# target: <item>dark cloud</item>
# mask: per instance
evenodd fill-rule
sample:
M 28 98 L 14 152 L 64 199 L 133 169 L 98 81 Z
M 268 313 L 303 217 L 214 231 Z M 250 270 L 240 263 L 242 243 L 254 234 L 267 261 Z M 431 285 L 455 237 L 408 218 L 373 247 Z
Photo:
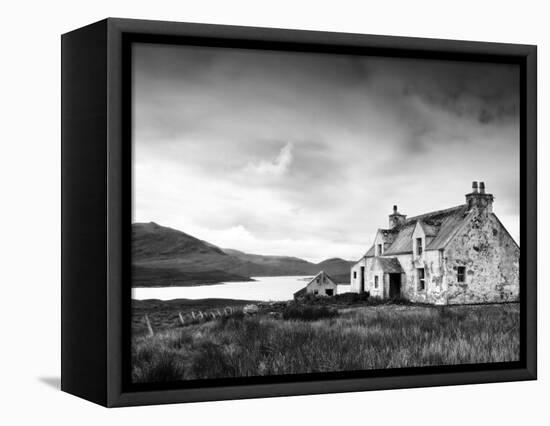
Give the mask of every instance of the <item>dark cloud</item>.
M 213 48 L 137 45 L 134 50 L 134 138 L 136 171 L 135 219 L 154 220 L 194 233 L 217 244 L 254 251 L 283 253 L 310 258 L 339 256 L 353 258 L 360 254 L 377 228 L 385 225 L 391 205 L 398 204 L 409 215 L 460 204 L 472 180 L 485 180 L 497 199 L 495 209 L 515 237 L 519 231 L 519 69 L 507 65 Z

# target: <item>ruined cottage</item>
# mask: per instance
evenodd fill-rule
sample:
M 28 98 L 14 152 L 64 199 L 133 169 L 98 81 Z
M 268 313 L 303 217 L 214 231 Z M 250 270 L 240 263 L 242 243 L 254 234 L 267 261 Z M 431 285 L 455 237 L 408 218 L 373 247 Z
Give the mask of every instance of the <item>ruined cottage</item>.
M 381 298 L 403 298 L 411 301 L 438 305 L 507 302 L 519 300 L 519 247 L 493 212 L 493 195 L 486 192 L 484 182 L 473 182 L 471 192 L 467 194 L 465 204 L 408 218 L 394 206 L 393 213 L 389 215 L 389 227 L 377 231 L 373 244 L 365 254 L 351 269 L 351 291 L 359 293 L 367 292 Z
M 307 294 L 310 294 L 318 296 L 333 296 L 337 294 L 337 285 L 336 281 L 329 276 L 326 272 L 320 271 L 317 275 L 310 280 L 306 286 L 294 294 L 295 299 L 299 298 Z

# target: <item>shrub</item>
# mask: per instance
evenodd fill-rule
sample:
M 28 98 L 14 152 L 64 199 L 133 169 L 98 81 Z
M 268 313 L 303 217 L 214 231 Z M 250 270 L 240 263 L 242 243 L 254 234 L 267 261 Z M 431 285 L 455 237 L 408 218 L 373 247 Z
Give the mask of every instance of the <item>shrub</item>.
M 182 380 L 184 376 L 184 369 L 177 353 L 170 352 L 162 350 L 154 356 L 151 361 L 143 364 L 140 370 L 134 373 L 134 378 L 136 382 L 140 382 L 155 383 Z
M 233 313 L 226 315 L 222 316 L 220 319 L 222 324 L 224 325 L 228 322 L 232 320 L 235 321 L 242 321 L 245 317 L 245 315 L 243 311 L 234 311 Z
M 369 292 L 365 292 L 360 294 L 356 293 L 349 292 L 347 293 L 339 294 L 329 297 L 323 297 L 315 295 L 310 293 L 304 295 L 298 299 L 298 302 L 309 305 L 330 305 L 336 303 L 348 305 L 365 302 L 365 301 L 369 300 L 370 294 Z
M 194 378 L 230 377 L 237 375 L 235 370 L 229 361 L 228 357 L 224 352 L 223 346 L 220 345 L 211 341 L 202 341 L 197 346 L 191 361 L 191 372 Z
M 368 300 L 370 296 L 370 292 L 357 293 L 353 293 L 350 292 L 341 294 L 335 296 L 335 300 L 340 303 L 351 304 L 366 301 Z
M 334 309 L 324 306 L 311 306 L 289 305 L 284 309 L 282 313 L 283 319 L 288 320 L 294 320 L 313 321 L 326 318 L 333 318 L 338 316 L 338 311 Z
M 464 311 L 453 309 L 452 307 L 443 306 L 436 308 L 438 312 L 440 321 L 461 321 L 466 319 L 466 314 Z

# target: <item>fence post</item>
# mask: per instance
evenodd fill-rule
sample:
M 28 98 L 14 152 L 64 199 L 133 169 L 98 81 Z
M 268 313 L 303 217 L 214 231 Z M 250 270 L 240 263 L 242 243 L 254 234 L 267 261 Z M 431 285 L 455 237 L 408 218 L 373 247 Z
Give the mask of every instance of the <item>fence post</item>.
M 182 325 L 184 325 L 184 320 L 182 315 L 181 312 L 178 312 L 179 318 Z
M 154 332 L 147 314 L 145 314 L 145 319 L 149 334 L 149 336 L 154 336 Z

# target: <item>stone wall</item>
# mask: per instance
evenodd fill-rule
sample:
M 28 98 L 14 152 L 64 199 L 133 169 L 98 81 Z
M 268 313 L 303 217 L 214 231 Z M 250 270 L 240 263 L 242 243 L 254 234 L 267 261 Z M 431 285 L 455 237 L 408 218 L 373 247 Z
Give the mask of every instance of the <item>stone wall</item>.
M 446 297 L 444 281 L 442 276 L 443 272 L 441 259 L 442 258 L 440 250 L 431 250 L 429 251 L 424 251 L 420 257 L 416 257 L 411 254 L 396 255 L 403 269 L 401 288 L 401 292 L 404 298 L 419 303 L 446 304 Z M 419 290 L 419 286 L 417 272 L 418 268 L 424 268 L 425 274 L 425 290 Z
M 352 292 L 359 293 L 360 291 L 360 280 L 361 266 L 365 266 L 365 259 L 361 259 L 354 265 L 352 267 L 350 271 L 350 291 Z M 365 291 L 367 291 L 366 286 L 365 284 Z M 355 273 L 355 279 L 354 276 L 354 271 Z
M 488 303 L 519 301 L 519 259 L 520 251 L 518 246 L 494 214 L 483 211 L 474 210 L 469 223 L 453 239 L 446 248 L 443 261 L 445 273 L 445 284 L 447 288 L 447 300 L 449 304 Z M 458 282 L 457 273 L 459 265 L 465 267 L 465 283 Z
M 403 298 L 416 302 L 425 303 L 442 304 L 446 302 L 446 297 L 444 283 L 442 276 L 443 271 L 441 267 L 441 255 L 440 251 L 425 251 L 420 258 L 413 258 L 413 254 L 404 254 L 387 257 L 396 257 L 400 263 L 403 270 L 401 277 L 401 293 Z M 371 296 L 385 298 L 389 297 L 389 276 L 382 271 L 372 270 L 374 258 L 368 258 L 364 261 L 361 261 L 352 267 L 351 274 L 351 291 L 358 293 L 360 282 L 360 266 L 365 266 L 365 291 L 369 291 Z M 417 272 L 417 268 L 425 268 L 425 279 L 426 287 L 424 291 L 418 291 Z M 379 284 L 378 288 L 374 287 L 375 279 L 377 275 Z M 353 271 L 357 272 L 356 279 L 353 278 Z
M 378 297 L 382 298 L 385 297 L 385 288 L 387 284 L 384 279 L 384 275 L 383 271 L 373 271 L 374 258 L 368 258 L 366 263 L 365 278 L 365 287 L 372 297 Z M 378 276 L 378 288 L 375 288 L 375 276 Z
M 333 290 L 333 295 L 337 295 L 337 284 L 323 276 L 318 282 L 315 279 L 306 286 L 306 294 L 314 294 L 317 290 L 317 295 L 322 296 L 326 296 L 326 290 L 329 289 Z

